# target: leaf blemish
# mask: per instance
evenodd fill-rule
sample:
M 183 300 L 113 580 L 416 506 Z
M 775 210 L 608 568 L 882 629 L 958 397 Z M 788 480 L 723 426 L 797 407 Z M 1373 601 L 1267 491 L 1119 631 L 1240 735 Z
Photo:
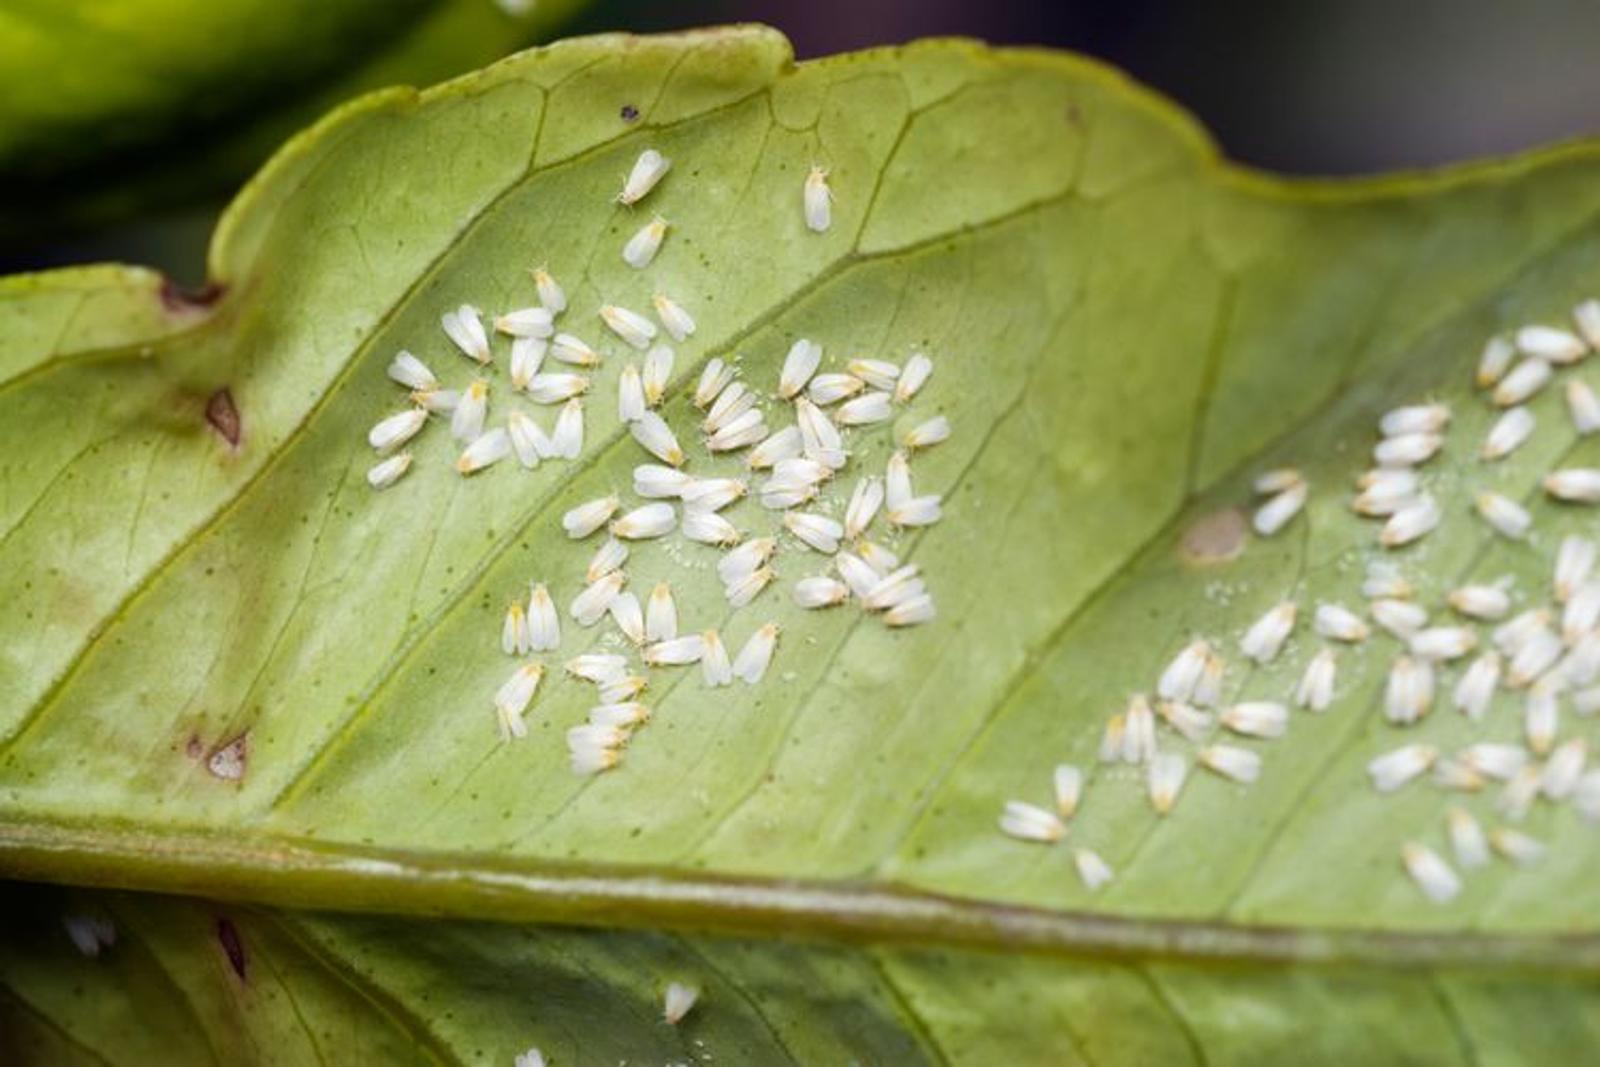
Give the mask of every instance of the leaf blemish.
M 164 278 L 159 291 L 159 297 L 164 308 L 175 316 L 204 315 L 217 304 L 225 293 L 225 288 L 217 283 L 207 283 L 196 290 L 186 289 L 169 278 Z
M 228 781 L 237 781 L 242 779 L 245 773 L 248 754 L 248 734 L 242 734 L 218 748 L 207 760 L 206 766 L 210 773 L 216 777 Z
M 1185 562 L 1198 565 L 1212 565 L 1236 559 L 1243 549 L 1247 539 L 1247 524 L 1243 515 L 1237 508 L 1228 508 L 1204 516 L 1191 525 L 1180 540 L 1180 551 Z
M 216 925 L 217 938 L 234 972 L 242 982 L 247 979 L 246 953 L 236 928 L 227 917 L 218 918 Z
M 227 443 L 231 447 L 238 447 L 242 432 L 242 424 L 240 415 L 229 390 L 225 387 L 213 393 L 207 401 L 205 412 L 206 420 Z

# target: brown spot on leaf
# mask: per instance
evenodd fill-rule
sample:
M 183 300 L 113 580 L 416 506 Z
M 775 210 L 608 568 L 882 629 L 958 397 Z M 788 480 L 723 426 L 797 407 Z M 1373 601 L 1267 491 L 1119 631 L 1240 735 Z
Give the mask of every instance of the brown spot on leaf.
M 208 283 L 195 290 L 186 289 L 168 278 L 164 278 L 160 290 L 160 297 L 163 307 L 173 315 L 204 315 L 224 296 L 225 288 L 218 283 Z
M 187 741 L 185 748 L 185 752 L 188 758 L 197 760 L 201 758 L 204 753 L 204 747 L 201 738 L 196 734 L 191 734 Z
M 1199 565 L 1211 565 L 1232 560 L 1241 553 L 1248 539 L 1248 525 L 1244 514 L 1236 508 L 1226 508 L 1202 517 L 1194 522 L 1183 535 L 1180 544 L 1180 552 L 1186 562 Z
M 230 446 L 237 447 L 241 436 L 242 428 L 240 415 L 229 390 L 225 387 L 214 392 L 207 401 L 205 415 L 207 421 Z
M 242 941 L 234 924 L 225 916 L 216 921 L 216 936 L 234 972 L 242 982 L 247 976 L 246 954 Z
M 207 768 L 214 776 L 227 781 L 238 781 L 244 776 L 248 757 L 248 734 L 242 734 L 215 750 L 209 757 L 206 764 Z
M 639 113 L 637 107 L 631 104 L 624 104 L 620 110 L 620 117 L 625 122 L 631 123 L 637 120 Z

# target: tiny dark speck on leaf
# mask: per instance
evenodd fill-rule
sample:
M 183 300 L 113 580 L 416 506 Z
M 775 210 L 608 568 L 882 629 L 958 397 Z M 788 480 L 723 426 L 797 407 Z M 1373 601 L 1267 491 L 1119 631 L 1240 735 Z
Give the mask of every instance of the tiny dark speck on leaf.
M 233 970 L 241 981 L 246 980 L 246 959 L 245 950 L 236 928 L 228 918 L 218 918 L 216 925 L 217 938 L 225 953 Z
M 620 117 L 625 122 L 633 122 L 638 118 L 639 114 L 638 110 L 633 104 L 624 104 L 620 110 Z
M 222 388 L 213 393 L 206 403 L 206 420 L 230 446 L 237 446 L 241 436 L 241 419 L 230 392 L 227 388 Z

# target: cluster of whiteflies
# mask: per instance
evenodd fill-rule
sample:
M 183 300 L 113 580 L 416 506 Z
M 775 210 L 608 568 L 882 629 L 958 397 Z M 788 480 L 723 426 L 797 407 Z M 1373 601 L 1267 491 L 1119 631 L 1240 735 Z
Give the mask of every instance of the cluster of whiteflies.
M 750 538 L 721 513 L 751 493 L 794 539 L 796 553 L 831 555 L 837 575 L 801 577 L 792 593 L 800 606 L 817 610 L 854 599 L 890 626 L 910 626 L 934 618 L 934 601 L 917 567 L 867 537 L 878 516 L 895 528 L 923 527 L 940 519 L 941 498 L 913 492 L 909 454 L 946 439 L 950 426 L 939 416 L 908 429 L 882 475 L 858 479 L 841 521 L 809 508 L 850 460 L 841 429 L 888 422 L 897 405 L 909 403 L 932 371 L 932 361 L 917 353 L 903 367 L 881 360 L 853 360 L 847 372 L 820 374 L 821 346 L 803 338 L 790 348 L 776 394 L 793 408 L 796 424 L 772 431 L 758 395 L 721 360 L 710 360 L 696 385 L 692 403 L 704 413 L 698 442 L 709 454 L 746 449 L 746 469 L 764 474 L 754 488 L 744 478 L 695 476 L 686 469 L 688 452 L 624 372 L 619 401 L 632 438 L 657 461 L 635 466 L 629 506 L 616 492 L 578 505 L 563 515 L 563 530 L 574 540 L 606 535 L 592 557 L 567 614 L 583 628 L 609 619 L 640 660 L 637 666 L 623 653 L 588 654 L 568 663 L 567 671 L 598 686 L 600 698 L 587 723 L 567 733 L 573 770 L 590 774 L 616 766 L 633 730 L 648 720 L 650 710 L 636 699 L 646 687 L 648 669 L 699 666 L 707 687 L 760 682 L 770 663 L 780 630 L 770 622 L 757 629 L 732 658 L 715 628 L 682 633 L 670 583 L 656 584 L 643 603 L 628 587 L 629 542 L 674 537 L 723 549 L 715 569 L 729 607 L 738 610 L 754 602 L 776 578 L 777 533 Z M 555 649 L 560 642 L 558 615 L 543 584 L 534 586 L 527 607 L 514 602 L 505 619 L 502 647 L 514 655 Z M 507 736 L 520 736 L 522 717 L 537 686 L 536 667 L 522 666 L 495 701 Z M 870 408 L 850 406 L 877 395 Z
M 502 426 L 489 426 L 490 382 L 477 376 L 462 389 L 445 388 L 433 370 L 409 352 L 401 351 L 389 366 L 388 375 L 411 391 L 412 406 L 380 421 L 369 431 L 368 442 L 381 458 L 367 472 L 368 483 L 379 490 L 394 484 L 408 472 L 414 457 L 405 447 L 434 415 L 448 420 L 451 434 L 461 445 L 455 468 L 467 476 L 513 455 L 530 470 L 544 460 L 575 459 L 583 449 L 585 395 L 590 381 L 583 371 L 598 365 L 602 357 L 578 335 L 556 331 L 555 319 L 568 308 L 566 292 L 543 266 L 532 272 L 540 303 L 495 316 L 489 326 L 510 338 L 509 370 L 511 388 L 536 404 L 559 407 L 548 431 L 527 410 L 510 410 Z M 695 323 L 688 311 L 666 294 L 657 293 L 652 300 L 656 321 L 628 308 L 604 304 L 597 313 L 605 328 L 637 350 L 648 350 L 642 370 L 629 369 L 642 392 L 658 403 L 670 378 L 674 354 L 667 345 L 653 346 L 659 327 L 680 344 L 695 332 Z M 441 329 L 463 355 L 485 370 L 493 364 L 490 330 L 480 309 L 465 304 L 442 315 Z M 640 154 L 616 199 L 631 206 L 646 198 L 670 169 L 671 161 L 652 148 Z M 822 233 L 830 228 L 832 195 L 825 168 L 813 167 L 803 184 L 802 205 L 808 229 Z M 628 265 L 641 270 L 651 265 L 668 232 L 670 224 L 656 215 L 625 243 L 621 256 Z
M 914 399 L 932 373 L 933 362 L 918 352 L 901 364 L 879 359 L 855 359 L 839 370 L 822 370 L 823 348 L 807 338 L 795 342 L 784 361 L 774 397 L 742 382 L 731 363 L 711 358 L 694 385 L 692 402 L 702 415 L 696 440 L 709 457 L 743 452 L 762 509 L 781 516 L 781 530 L 750 538 L 722 513 L 752 491 L 747 478 L 695 476 L 687 470 L 688 452 L 658 409 L 667 395 L 676 355 L 659 334 L 681 343 L 696 332 L 696 322 L 679 303 L 659 292 L 653 299 L 655 320 L 614 304 L 597 309 L 604 328 L 642 356 L 620 369 L 617 387 L 618 418 L 654 461 L 634 468 L 631 502 L 616 492 L 572 508 L 562 519 L 566 534 L 576 540 L 606 532 L 566 613 L 585 629 L 609 618 L 624 639 L 624 652 L 589 652 L 567 661 L 566 672 L 596 686 L 599 698 L 585 723 L 567 732 L 570 763 L 581 774 L 616 767 L 630 738 L 651 716 L 641 697 L 649 668 L 699 666 L 708 687 L 760 682 L 780 636 L 770 621 L 755 630 L 732 657 L 716 628 L 681 633 L 671 584 L 659 582 L 644 600 L 627 588 L 628 543 L 672 536 L 724 550 L 715 569 L 734 610 L 752 603 L 774 579 L 780 532 L 791 535 L 798 550 L 832 557 L 832 572 L 800 578 L 792 593 L 801 607 L 817 609 L 854 601 L 890 626 L 912 626 L 934 618 L 934 600 L 918 568 L 868 536 L 877 518 L 896 530 L 930 525 L 941 518 L 940 496 L 914 492 L 910 455 L 947 439 L 951 428 L 942 415 L 918 423 L 903 434 L 883 473 L 857 479 L 841 521 L 824 513 L 820 497 L 852 460 L 844 434 L 888 422 Z M 532 271 L 540 303 L 495 316 L 487 327 L 480 311 L 466 304 L 442 315 L 441 328 L 455 348 L 485 371 L 494 365 L 490 331 L 510 338 L 509 382 L 512 393 L 560 409 L 549 431 L 526 410 L 511 410 L 501 426 L 489 427 L 489 382 L 480 376 L 462 390 L 445 389 L 433 371 L 408 351 L 394 357 L 388 376 L 411 390 L 412 407 L 377 423 L 368 441 L 384 457 L 367 475 L 375 489 L 395 484 L 410 468 L 411 454 L 402 450 L 434 414 L 445 418 L 463 447 L 455 466 L 466 476 L 514 455 L 529 470 L 548 460 L 577 458 L 583 448 L 583 402 L 601 353 L 557 323 L 568 308 L 567 293 L 546 268 Z M 501 649 L 516 658 L 560 651 L 562 618 L 546 584 L 538 582 L 508 607 L 501 633 Z M 526 736 L 524 717 L 544 679 L 543 663 L 522 662 L 493 696 L 499 729 L 506 740 Z M 639 156 L 617 200 L 630 206 L 647 197 L 671 167 L 669 160 L 650 149 Z M 643 271 L 653 263 L 671 225 L 656 215 L 627 240 L 620 255 L 629 266 Z M 811 168 L 801 194 L 807 228 L 822 233 L 830 227 L 832 195 L 823 168 Z M 792 411 L 793 423 L 774 431 L 766 420 L 773 399 Z
M 1600 710 L 1600 577 L 1595 574 L 1600 545 L 1582 536 L 1562 538 L 1553 562 L 1549 600 L 1518 605 L 1509 579 L 1457 587 L 1440 607 L 1454 617 L 1436 620 L 1395 565 L 1374 560 L 1360 588 L 1364 611 L 1331 600 L 1315 604 L 1309 627 L 1320 642 L 1287 700 L 1226 701 L 1227 664 L 1213 641 L 1197 637 L 1179 652 L 1156 681 L 1154 701 L 1141 692 L 1106 723 L 1099 753 L 1101 762 L 1144 766 L 1148 800 L 1159 815 L 1173 810 L 1191 763 L 1162 738 L 1181 739 L 1200 767 L 1237 783 L 1253 783 L 1262 771 L 1262 755 L 1254 749 L 1213 740 L 1218 730 L 1248 741 L 1270 741 L 1288 733 L 1292 705 L 1313 713 L 1327 710 L 1336 694 L 1339 648 L 1366 647 L 1371 639 L 1398 642 L 1383 689 L 1382 714 L 1395 728 L 1413 727 L 1444 702 L 1473 724 L 1486 724 L 1497 693 L 1511 694 L 1521 705 L 1521 740 L 1515 743 L 1481 738 L 1448 754 L 1426 743 L 1405 743 L 1371 760 L 1367 769 L 1374 789 L 1387 794 L 1425 777 L 1440 789 L 1468 795 L 1495 789 L 1494 811 L 1506 823 L 1519 823 L 1536 803 L 1571 804 L 1583 819 L 1600 822 L 1600 769 L 1589 768 L 1587 739 L 1562 736 L 1563 706 L 1586 718 Z M 1373 468 L 1359 476 L 1352 506 L 1359 516 L 1383 520 L 1377 543 L 1387 550 L 1411 545 L 1437 528 L 1446 514 L 1428 484 L 1423 465 L 1444 451 L 1451 412 L 1440 403 L 1399 407 L 1381 416 Z M 1529 440 L 1536 420 L 1523 403 L 1554 379 L 1558 367 L 1576 363 L 1600 347 L 1600 301 L 1587 301 L 1574 310 L 1577 332 L 1536 324 L 1490 341 L 1478 366 L 1477 382 L 1502 411 L 1477 452 L 1482 463 L 1498 462 Z M 1450 805 L 1442 829 L 1450 857 L 1416 840 L 1402 846 L 1401 864 L 1428 898 L 1446 902 L 1463 887 L 1458 869 L 1482 867 L 1496 853 L 1517 866 L 1537 863 L 1545 844 L 1509 824 L 1488 829 L 1462 804 Z M 1086 782 L 1080 767 L 1057 767 L 1053 810 L 1018 800 L 1007 803 L 999 824 L 1012 837 L 1046 843 L 1063 839 Z M 1299 471 L 1285 467 L 1256 477 L 1256 532 L 1270 537 L 1290 522 L 1306 503 L 1307 483 Z M 1256 666 L 1274 663 L 1300 622 L 1300 606 L 1286 599 L 1258 618 L 1239 639 L 1239 652 Z M 1476 492 L 1471 504 L 1498 536 L 1522 541 L 1534 524 L 1526 507 L 1496 492 Z M 1600 504 L 1600 469 L 1553 470 L 1542 482 L 1545 493 L 1560 504 Z M 1565 386 L 1572 428 L 1581 438 L 1600 430 L 1600 401 L 1586 383 L 1573 377 Z M 1077 866 L 1092 889 L 1111 877 L 1108 867 L 1081 849 Z

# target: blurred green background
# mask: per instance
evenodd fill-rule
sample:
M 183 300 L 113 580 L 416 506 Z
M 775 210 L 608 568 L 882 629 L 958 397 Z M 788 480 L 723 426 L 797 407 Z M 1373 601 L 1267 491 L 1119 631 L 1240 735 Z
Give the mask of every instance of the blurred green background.
M 43 152 L 31 174 L 0 176 L 0 193 L 22 225 L 0 230 L 0 271 L 111 259 L 152 263 L 191 287 L 204 281 L 203 250 L 218 210 L 274 144 L 336 101 L 373 84 L 434 81 L 539 39 L 605 30 L 660 31 L 732 21 L 766 21 L 790 35 L 801 58 L 948 33 L 1072 49 L 1098 56 L 1167 93 L 1199 116 L 1234 159 L 1285 173 L 1346 175 L 1444 164 L 1600 132 L 1600 4 L 1583 0 L 1332 0 L 1057 0 L 679 0 L 671 4 L 641 0 L 457 0 L 225 0 L 0 0 L 0 67 L 42 99 L 59 99 L 79 80 L 116 68 L 149 36 L 194 34 L 202 57 L 250 43 L 267 48 L 267 59 L 220 65 L 219 77 L 179 99 L 185 118 L 177 141 L 147 138 L 125 117 L 82 130 L 59 158 Z M 275 10 L 283 39 L 219 29 L 233 7 Z M 188 5 L 196 14 L 166 24 L 115 17 L 119 11 Z M 85 44 L 55 54 L 24 36 L 54 28 Z M 14 124 L 25 101 L 0 98 L 0 131 Z M 5 53 L 7 34 L 20 28 L 11 57 Z

